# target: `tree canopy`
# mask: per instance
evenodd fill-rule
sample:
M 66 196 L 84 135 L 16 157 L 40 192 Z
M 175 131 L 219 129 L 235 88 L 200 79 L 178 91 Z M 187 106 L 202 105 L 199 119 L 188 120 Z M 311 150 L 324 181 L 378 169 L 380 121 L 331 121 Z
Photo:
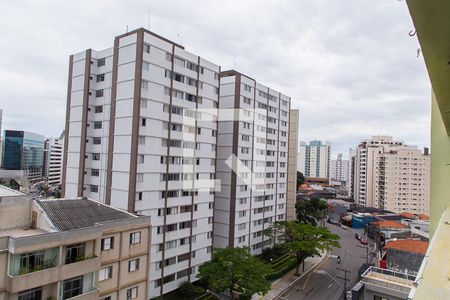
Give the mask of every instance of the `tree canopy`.
M 297 220 L 302 223 L 306 223 L 315 226 L 317 226 L 320 220 L 324 218 L 327 207 L 327 202 L 318 198 L 313 198 L 310 200 L 306 201 L 296 204 L 296 208 Z
M 284 226 L 284 232 L 283 236 L 284 242 L 283 247 L 296 254 L 297 262 L 296 275 L 299 275 L 299 266 L 308 257 L 319 255 L 322 250 L 330 250 L 334 247 L 340 247 L 339 241 L 340 237 L 337 235 L 332 233 L 325 227 L 316 227 L 310 224 L 305 224 L 295 221 L 289 221 L 282 223 Z
M 233 297 L 233 292 L 236 291 L 244 294 L 250 296 L 255 293 L 264 295 L 270 288 L 270 283 L 266 280 L 265 276 L 271 271 L 270 267 L 249 253 L 248 248 L 236 247 L 238 248 L 231 248 L 215 249 L 212 260 L 200 266 L 198 277 L 208 282 L 209 287 L 213 290 L 218 292 L 222 292 L 228 289 L 232 299 Z

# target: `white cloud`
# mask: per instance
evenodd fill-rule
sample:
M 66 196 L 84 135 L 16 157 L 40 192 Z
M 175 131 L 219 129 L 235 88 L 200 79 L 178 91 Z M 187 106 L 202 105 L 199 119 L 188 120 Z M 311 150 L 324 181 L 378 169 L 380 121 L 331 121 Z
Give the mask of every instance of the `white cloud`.
M 413 26 L 405 3 L 396 1 L 345 0 L 235 1 L 82 1 L 61 1 L 10 1 L 2 5 L 3 16 L 0 20 L 2 31 L 0 63 L 0 107 L 4 109 L 4 128 L 32 130 L 49 136 L 57 136 L 63 128 L 65 115 L 68 55 L 88 48 L 101 49 L 112 46 L 114 36 L 123 33 L 128 25 L 129 29 L 147 26 L 149 8 L 151 12 L 151 30 L 177 42 L 181 34 L 186 49 L 222 65 L 222 69 L 232 68 L 234 55 L 238 70 L 293 97 L 293 107 L 300 107 L 300 140 L 330 140 L 333 144 L 333 152 L 346 152 L 347 148 L 374 134 L 385 133 L 419 146 L 429 145 L 430 87 L 422 57 L 416 59 L 417 39 L 408 35 Z

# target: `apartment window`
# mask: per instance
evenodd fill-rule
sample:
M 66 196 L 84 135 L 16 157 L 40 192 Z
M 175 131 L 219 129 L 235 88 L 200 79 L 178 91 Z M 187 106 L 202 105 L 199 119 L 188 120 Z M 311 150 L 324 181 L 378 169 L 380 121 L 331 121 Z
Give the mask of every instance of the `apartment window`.
M 139 136 L 139 140 L 138 138 L 139 142 L 139 145 L 145 145 L 145 136 Z
M 142 65 L 142 69 L 145 71 L 150 71 L 150 65 L 149 63 L 144 61 Z
M 133 259 L 128 262 L 128 272 L 133 272 L 139 270 L 139 259 Z
M 18 295 L 18 300 L 38 300 L 42 299 L 42 288 L 34 288 L 36 289 L 31 289 L 24 291 L 20 292 Z
M 141 154 L 139 154 L 137 158 L 137 162 L 141 164 L 144 163 L 144 158 L 145 156 Z
M 96 98 L 103 97 L 104 95 L 104 90 L 102 89 L 100 90 L 96 90 L 95 95 Z
M 93 137 L 93 144 L 97 145 L 100 144 L 101 144 L 101 138 L 99 137 Z
M 108 238 L 103 238 L 101 241 L 101 251 L 103 251 L 110 250 L 114 248 L 114 237 L 106 237 Z
M 138 288 L 137 286 L 127 290 L 127 300 L 129 300 L 134 299 L 138 297 Z
M 105 65 L 105 58 L 101 58 L 103 59 L 99 59 L 97 62 L 97 67 L 100 67 Z
M 187 68 L 193 71 L 197 72 L 198 70 L 198 66 L 195 64 L 191 62 L 187 61 L 186 64 L 186 68 Z
M 90 185 L 90 191 L 94 193 L 98 193 L 98 185 Z
M 250 85 L 244 84 L 244 90 L 248 92 L 251 92 L 252 89 Z
M 167 52 L 166 53 L 166 60 L 168 61 L 172 61 L 172 54 Z
M 130 234 L 129 244 L 131 245 L 138 244 L 141 242 L 141 232 L 135 232 Z
M 148 44 L 144 44 L 144 52 L 149 53 L 150 53 L 150 45 Z
M 82 294 L 83 288 L 83 276 L 73 278 L 69 279 L 63 281 L 63 299 L 68 299 Z
M 148 100 L 146 99 L 141 99 L 141 108 L 145 108 L 143 109 L 147 108 L 147 104 Z
M 69 264 L 84 259 L 85 253 L 85 244 L 83 243 L 81 244 L 76 244 L 70 245 L 66 247 L 66 251 L 65 264 Z
M 103 106 L 99 105 L 101 106 L 95 106 L 94 112 L 97 113 L 102 113 L 103 111 Z
M 99 169 L 91 169 L 91 176 L 93 176 L 98 177 L 99 175 Z
M 136 182 L 143 182 L 143 173 L 137 173 L 136 176 Z
M 148 89 L 148 81 L 142 80 L 141 83 L 141 89 L 145 91 L 149 90 Z
M 239 217 L 245 217 L 246 216 L 246 212 L 244 209 L 243 211 L 239 211 L 238 214 Z
M 141 126 L 145 127 L 146 125 L 146 118 L 141 118 Z
M 177 57 L 175 57 L 174 60 L 175 65 L 182 66 L 180 67 L 185 67 L 185 62 L 184 60 Z
M 93 128 L 96 129 L 101 129 L 102 127 L 102 123 L 101 121 L 97 121 L 93 123 Z
M 238 237 L 238 243 L 246 242 L 245 241 L 245 236 L 240 236 L 242 237 Z
M 100 161 L 100 153 L 92 153 L 92 160 L 98 161 L 99 159 Z
M 105 74 L 100 74 L 96 76 L 96 82 L 103 82 L 105 79 Z
M 137 195 L 138 193 L 138 197 L 137 197 L 140 202 L 143 198 L 143 192 L 138 192 Z
M 99 272 L 99 281 L 102 281 L 113 278 L 112 277 L 112 266 L 108 266 L 108 267 L 100 269 Z

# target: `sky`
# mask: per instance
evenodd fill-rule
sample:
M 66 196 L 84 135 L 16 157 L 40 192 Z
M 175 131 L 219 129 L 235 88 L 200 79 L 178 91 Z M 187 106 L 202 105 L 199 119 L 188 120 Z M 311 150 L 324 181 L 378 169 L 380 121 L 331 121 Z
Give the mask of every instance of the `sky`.
M 419 147 L 430 146 L 431 89 L 422 56 L 417 57 L 418 42 L 416 36 L 410 37 L 409 32 L 414 29 L 405 1 L 385 0 L 262 0 L 218 1 L 208 0 L 122 1 L 102 0 L 26 1 L 17 0 L 4 2 L 2 8 L 0 50 L 0 107 L 3 111 L 3 129 L 26 130 L 57 138 L 64 129 L 69 55 L 88 49 L 101 50 L 112 46 L 115 36 L 139 27 L 144 27 L 175 42 L 182 43 L 187 50 L 222 66 L 222 70 L 235 69 L 291 97 L 291 107 L 300 109 L 299 141 L 318 140 L 331 141 L 333 157 L 340 152 L 347 156 L 349 147 L 354 147 L 361 141 L 377 134 L 385 134 Z

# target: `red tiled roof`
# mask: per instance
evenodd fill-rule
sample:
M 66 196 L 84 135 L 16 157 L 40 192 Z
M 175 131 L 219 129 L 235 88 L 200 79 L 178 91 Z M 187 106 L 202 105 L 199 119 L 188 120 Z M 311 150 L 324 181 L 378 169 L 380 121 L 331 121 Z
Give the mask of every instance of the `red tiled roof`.
M 401 213 L 400 214 L 400 215 L 408 218 L 415 219 L 418 217 L 414 214 L 407 212 L 403 212 Z
M 376 221 L 375 223 L 378 227 L 387 228 L 407 228 L 409 227 L 405 225 L 397 222 L 396 221 L 388 220 L 382 220 L 380 221 Z
M 429 220 L 429 216 L 424 214 L 418 214 L 419 219 L 422 220 Z
M 418 240 L 399 240 L 395 241 L 390 241 L 386 244 L 385 249 L 395 249 L 404 251 L 408 252 L 412 252 L 421 254 L 425 254 L 427 250 L 429 243 L 429 242 Z

